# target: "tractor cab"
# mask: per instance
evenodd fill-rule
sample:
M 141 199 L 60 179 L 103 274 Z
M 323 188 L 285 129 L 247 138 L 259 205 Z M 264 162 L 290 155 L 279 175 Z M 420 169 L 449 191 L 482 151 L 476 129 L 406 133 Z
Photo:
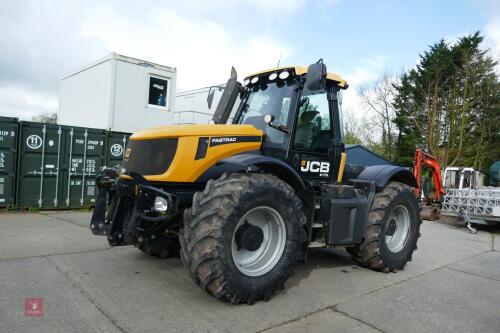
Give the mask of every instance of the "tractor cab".
M 275 157 L 286 162 L 290 165 L 305 179 L 318 182 L 337 180 L 344 150 L 343 142 L 342 109 L 342 91 L 348 88 L 347 82 L 338 75 L 326 72 L 326 67 L 321 60 L 308 68 L 299 66 L 290 66 L 271 69 L 250 75 L 245 78 L 241 86 L 230 83 L 235 79 L 235 75 L 229 80 L 224 93 L 227 97 L 239 92 L 240 103 L 231 124 L 251 125 L 264 132 L 261 150 L 263 154 Z M 219 115 L 232 109 L 232 105 L 227 106 L 222 102 L 217 110 L 213 120 L 228 118 Z M 220 100 L 234 101 L 234 98 L 227 98 Z

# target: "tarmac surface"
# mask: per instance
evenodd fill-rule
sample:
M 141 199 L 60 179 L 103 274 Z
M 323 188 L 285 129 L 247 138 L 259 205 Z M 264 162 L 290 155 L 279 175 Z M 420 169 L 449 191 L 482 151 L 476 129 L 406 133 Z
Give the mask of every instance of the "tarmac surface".
M 269 302 L 259 302 L 252 306 L 244 305 L 234 306 L 217 300 L 198 288 L 191 280 L 179 259 L 158 259 L 146 256 L 132 246 L 110 248 L 104 237 L 93 236 L 88 228 L 91 212 L 0 213 L 0 332 L 289 332 L 500 332 L 500 227 L 484 229 L 473 235 L 462 226 L 425 220 L 421 229 L 422 235 L 412 261 L 401 272 L 384 274 L 356 266 L 341 248 L 333 250 L 317 249 L 309 251 L 307 263 L 299 265 L 295 275 L 285 284 L 285 290 L 276 294 Z M 26 316 L 25 298 L 43 298 L 43 312 L 36 312 L 41 316 Z

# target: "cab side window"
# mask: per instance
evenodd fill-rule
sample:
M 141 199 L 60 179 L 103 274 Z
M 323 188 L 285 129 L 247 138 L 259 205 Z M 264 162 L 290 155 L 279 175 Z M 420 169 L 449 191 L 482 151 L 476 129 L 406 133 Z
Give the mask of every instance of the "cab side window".
M 326 91 L 313 92 L 304 89 L 300 102 L 294 141 L 294 149 L 320 153 L 327 153 L 331 135 L 331 123 L 327 95 Z

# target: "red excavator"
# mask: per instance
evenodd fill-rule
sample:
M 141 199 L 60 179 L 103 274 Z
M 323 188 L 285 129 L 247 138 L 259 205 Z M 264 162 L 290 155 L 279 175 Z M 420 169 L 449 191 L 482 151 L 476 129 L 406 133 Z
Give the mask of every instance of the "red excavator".
M 415 155 L 413 173 L 417 181 L 418 187 L 414 187 L 414 192 L 417 198 L 421 198 L 422 192 L 422 183 L 421 179 L 422 173 L 422 167 L 423 165 L 427 167 L 431 170 L 435 191 L 431 196 L 421 201 L 422 210 L 421 211 L 421 215 L 422 219 L 435 220 L 439 218 L 439 210 L 436 204 L 439 204 L 445 192 L 442 182 L 441 171 L 441 166 L 435 157 L 422 151 L 421 148 L 417 148 Z

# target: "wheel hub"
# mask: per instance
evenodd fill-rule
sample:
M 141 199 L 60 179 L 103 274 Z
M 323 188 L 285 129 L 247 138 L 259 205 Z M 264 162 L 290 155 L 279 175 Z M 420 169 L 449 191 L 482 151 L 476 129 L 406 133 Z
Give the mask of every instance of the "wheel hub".
M 244 249 L 248 251 L 253 252 L 259 249 L 264 239 L 264 234 L 261 228 L 257 226 L 248 223 L 246 220 L 243 225 L 238 228 L 235 235 L 235 240 L 237 245 L 239 249 Z
M 387 228 L 386 229 L 386 235 L 389 236 L 393 236 L 396 230 L 397 226 L 396 221 L 393 219 L 391 219 L 388 224 Z
M 232 238 L 231 252 L 233 261 L 238 270 L 247 276 L 262 276 L 271 270 L 279 261 L 285 249 L 286 239 L 286 228 L 284 220 L 280 213 L 274 208 L 267 206 L 259 206 L 251 209 L 243 215 L 236 225 L 234 231 Z
M 403 205 L 399 205 L 394 208 L 390 214 L 389 218 L 386 225 L 385 236 L 385 242 L 390 252 L 397 253 L 404 249 L 408 239 L 410 232 L 410 214 L 407 208 Z

